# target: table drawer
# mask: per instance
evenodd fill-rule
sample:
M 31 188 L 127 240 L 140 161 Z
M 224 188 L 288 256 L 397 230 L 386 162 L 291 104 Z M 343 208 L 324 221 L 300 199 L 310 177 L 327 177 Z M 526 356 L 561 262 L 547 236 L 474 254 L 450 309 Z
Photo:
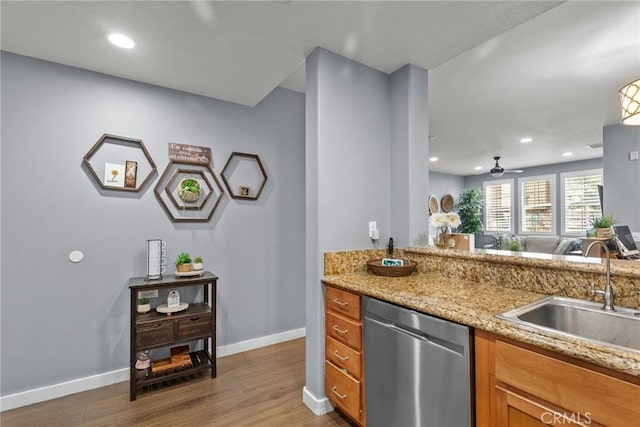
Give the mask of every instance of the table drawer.
M 362 379 L 362 370 L 361 353 L 352 349 L 330 337 L 326 337 L 325 351 L 326 353 L 326 359 L 339 368 L 344 369 L 351 375 L 357 379 Z
M 211 335 L 211 314 L 205 314 L 203 315 L 196 315 L 189 318 L 181 319 L 178 323 L 178 339 L 198 338 Z
M 362 330 L 361 325 L 355 323 L 349 320 L 327 313 L 326 314 L 326 334 L 342 343 L 347 345 L 356 350 L 361 350 L 362 346 Z
M 361 420 L 361 412 L 360 397 L 361 383 L 345 373 L 341 371 L 327 360 L 325 363 L 326 371 L 326 394 L 330 400 L 355 420 Z
M 156 345 L 170 344 L 174 341 L 173 322 L 169 321 L 157 321 L 159 322 L 148 323 L 138 326 L 136 333 L 136 347 L 144 347 Z
M 329 287 L 325 287 L 325 304 L 327 311 L 337 313 L 355 320 L 361 320 L 361 298 L 359 295 Z

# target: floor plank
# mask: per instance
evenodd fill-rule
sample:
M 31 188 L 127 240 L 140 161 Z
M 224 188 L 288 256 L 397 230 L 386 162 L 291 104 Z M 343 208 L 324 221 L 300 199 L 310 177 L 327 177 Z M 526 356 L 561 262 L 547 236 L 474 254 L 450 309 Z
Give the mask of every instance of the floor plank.
M 140 394 L 135 402 L 130 402 L 128 381 L 121 383 L 4 412 L 0 416 L 0 426 L 5 427 L 18 427 L 133 426 L 157 427 L 172 426 L 205 426 L 228 427 L 243 426 L 278 427 L 293 426 L 316 427 L 350 427 L 348 421 L 335 412 L 322 416 L 315 416 L 302 402 L 302 391 L 305 381 L 305 344 L 303 338 L 218 359 L 218 378 L 204 377 L 157 391 Z

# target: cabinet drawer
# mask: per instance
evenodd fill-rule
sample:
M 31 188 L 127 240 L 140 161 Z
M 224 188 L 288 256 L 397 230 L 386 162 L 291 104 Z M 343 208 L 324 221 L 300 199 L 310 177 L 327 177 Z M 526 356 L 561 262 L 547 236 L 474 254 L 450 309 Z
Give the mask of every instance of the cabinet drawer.
M 327 311 L 337 313 L 355 320 L 361 320 L 361 299 L 359 295 L 329 287 L 325 287 L 325 304 Z
M 143 347 L 155 345 L 159 345 L 172 343 L 174 339 L 173 326 L 173 322 L 169 321 L 157 321 L 159 322 L 150 323 L 138 326 L 136 333 L 136 347 Z
M 588 414 L 593 421 L 608 425 L 630 425 L 640 419 L 640 405 L 630 405 L 629 402 L 640 402 L 640 386 L 579 366 L 500 341 L 496 341 L 495 352 L 496 380 L 558 406 L 571 413 L 580 414 Z
M 361 325 L 355 323 L 346 319 L 341 318 L 328 313 L 326 313 L 326 335 L 327 335 L 347 345 L 356 350 L 361 350 L 362 342 L 362 334 Z
M 192 317 L 179 320 L 178 325 L 178 339 L 184 339 L 202 337 L 211 335 L 211 315 L 197 315 Z
M 326 373 L 326 394 L 330 400 L 355 420 L 360 420 L 361 411 L 360 402 L 360 382 L 354 379 L 334 366 L 329 362 L 325 361 Z
M 326 353 L 326 359 L 339 368 L 344 369 L 351 375 L 357 379 L 362 379 L 362 372 L 361 353 L 354 350 L 330 337 L 326 337 L 325 351 Z

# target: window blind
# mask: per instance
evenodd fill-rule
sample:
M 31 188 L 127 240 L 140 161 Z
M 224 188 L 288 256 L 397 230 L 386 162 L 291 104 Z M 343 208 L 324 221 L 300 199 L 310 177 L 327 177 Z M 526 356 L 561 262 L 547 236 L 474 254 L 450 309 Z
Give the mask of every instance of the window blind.
M 592 228 L 591 223 L 593 218 L 602 216 L 600 205 L 598 190 L 598 186 L 602 183 L 602 174 L 589 174 L 591 175 L 571 176 L 563 179 L 564 228 L 563 233 L 570 235 L 585 235 L 585 231 Z
M 553 180 L 544 178 L 546 179 L 534 179 L 521 182 L 521 219 L 520 228 L 522 233 L 554 233 L 554 201 Z
M 512 210 L 512 184 L 508 182 L 504 183 L 492 184 L 485 184 L 485 230 L 495 232 L 512 232 L 511 216 Z

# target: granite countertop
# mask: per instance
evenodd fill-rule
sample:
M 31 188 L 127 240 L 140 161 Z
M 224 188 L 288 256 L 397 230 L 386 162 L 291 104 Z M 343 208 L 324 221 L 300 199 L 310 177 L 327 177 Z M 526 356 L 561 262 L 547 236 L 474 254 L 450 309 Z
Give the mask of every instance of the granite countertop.
M 380 277 L 367 272 L 340 273 L 323 277 L 323 282 L 413 309 L 417 311 L 450 320 L 559 353 L 634 376 L 640 377 L 640 354 L 559 335 L 536 330 L 507 321 L 496 318 L 495 315 L 524 304 L 530 303 L 548 296 L 543 294 L 515 289 L 504 288 L 494 285 L 442 278 L 426 273 L 416 273 L 406 277 Z

